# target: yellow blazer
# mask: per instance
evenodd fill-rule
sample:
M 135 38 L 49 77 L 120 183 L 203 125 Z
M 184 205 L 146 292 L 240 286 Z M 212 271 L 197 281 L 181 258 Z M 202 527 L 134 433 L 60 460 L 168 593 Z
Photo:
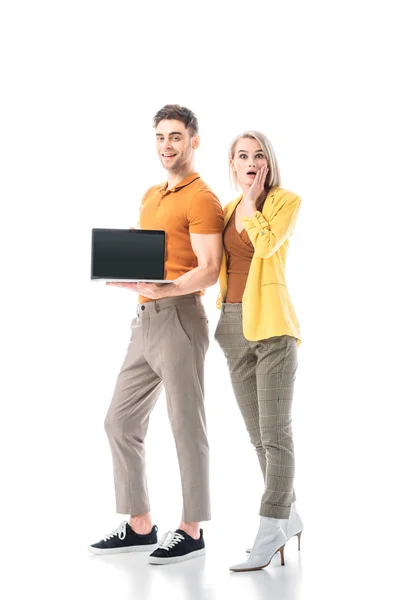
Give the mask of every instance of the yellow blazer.
M 299 346 L 301 342 L 299 326 L 287 288 L 285 276 L 286 255 L 289 243 L 288 239 L 292 233 L 297 217 L 301 201 L 298 196 L 277 186 L 269 190 L 262 212 L 258 211 L 251 217 L 244 217 L 242 221 L 255 250 L 251 263 L 242 302 L 243 333 L 248 340 L 255 341 L 275 336 L 288 335 L 295 337 Z M 225 300 L 227 292 L 227 258 L 224 250 L 219 280 L 220 290 L 216 306 L 221 309 L 221 303 Z M 226 227 L 232 214 L 243 195 L 224 206 L 224 228 Z

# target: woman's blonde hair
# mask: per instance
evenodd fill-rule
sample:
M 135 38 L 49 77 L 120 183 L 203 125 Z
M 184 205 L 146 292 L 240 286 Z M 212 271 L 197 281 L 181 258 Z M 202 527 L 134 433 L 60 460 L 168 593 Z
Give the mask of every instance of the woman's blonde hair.
M 235 190 L 240 190 L 240 188 L 236 172 L 235 172 L 231 161 L 233 160 L 238 141 L 243 138 L 255 139 L 259 144 L 265 155 L 268 162 L 269 169 L 266 180 L 265 187 L 269 189 L 274 186 L 281 186 L 281 181 L 279 168 L 275 153 L 271 143 L 267 137 L 260 132 L 253 130 L 248 130 L 239 135 L 234 138 L 230 146 L 229 153 L 229 169 L 230 179 L 232 186 Z

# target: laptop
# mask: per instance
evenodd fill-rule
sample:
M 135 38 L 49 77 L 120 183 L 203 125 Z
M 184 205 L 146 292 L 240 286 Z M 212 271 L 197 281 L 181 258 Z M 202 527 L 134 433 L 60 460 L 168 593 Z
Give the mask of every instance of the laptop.
M 91 280 L 100 280 L 126 282 L 137 282 L 170 283 L 173 281 L 164 279 L 165 275 L 165 261 L 166 233 L 162 230 L 120 229 L 92 228 L 91 275 Z

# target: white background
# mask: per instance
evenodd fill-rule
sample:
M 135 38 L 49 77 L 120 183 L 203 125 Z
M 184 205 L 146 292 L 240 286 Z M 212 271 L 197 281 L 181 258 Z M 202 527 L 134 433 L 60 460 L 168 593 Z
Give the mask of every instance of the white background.
M 4 0 L 0 8 L 1 106 L 1 354 L 2 562 L 4 597 L 79 598 L 202 598 L 326 598 L 382 595 L 398 586 L 394 558 L 399 556 L 398 433 L 398 231 L 399 95 L 397 89 L 399 44 L 394 1 L 211 2 L 34 1 Z M 149 568 L 144 557 L 88 557 L 86 547 L 117 526 L 123 517 L 115 515 L 111 460 L 103 422 L 127 343 L 136 300 L 132 293 L 89 281 L 91 227 L 135 225 L 143 191 L 166 177 L 155 153 L 152 116 L 166 103 L 179 103 L 192 109 L 199 118 L 201 139 L 196 167 L 224 205 L 235 195 L 229 187 L 226 155 L 231 139 L 242 130 L 256 128 L 269 135 L 278 156 L 284 186 L 303 197 L 302 208 L 289 253 L 287 279 L 303 333 L 293 416 L 297 463 L 296 484 L 298 509 L 306 525 L 300 559 L 293 540 L 288 544 L 286 568 L 276 562 L 260 573 L 229 576 L 228 566 L 244 558 L 243 549 L 254 540 L 262 484 L 258 464 L 234 401 L 223 357 L 213 338 L 207 358 L 206 397 L 211 453 L 213 521 L 204 525 L 208 556 L 180 567 Z M 162 396 L 153 414 L 148 439 L 148 474 L 153 517 L 161 532 L 178 526 L 181 508 L 180 483 L 174 445 Z M 205 301 L 213 334 L 218 317 L 215 286 L 207 291 Z

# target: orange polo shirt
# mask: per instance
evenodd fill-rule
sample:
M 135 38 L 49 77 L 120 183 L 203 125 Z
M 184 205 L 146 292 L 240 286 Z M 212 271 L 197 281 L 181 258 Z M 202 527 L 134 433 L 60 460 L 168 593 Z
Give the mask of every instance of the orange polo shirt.
M 197 258 L 192 248 L 190 240 L 190 233 L 205 234 L 222 233 L 224 220 L 222 207 L 218 199 L 208 186 L 203 182 L 198 173 L 193 173 L 172 188 L 167 191 L 167 182 L 151 187 L 144 196 L 141 205 L 139 225 L 141 229 L 160 229 L 166 231 L 166 250 L 165 279 L 174 280 L 198 266 Z M 151 301 L 151 299 L 139 295 L 139 302 Z

